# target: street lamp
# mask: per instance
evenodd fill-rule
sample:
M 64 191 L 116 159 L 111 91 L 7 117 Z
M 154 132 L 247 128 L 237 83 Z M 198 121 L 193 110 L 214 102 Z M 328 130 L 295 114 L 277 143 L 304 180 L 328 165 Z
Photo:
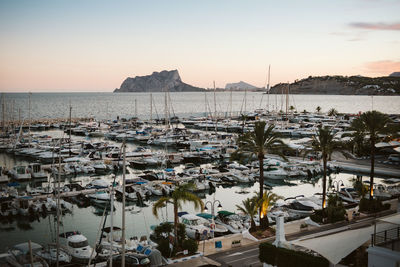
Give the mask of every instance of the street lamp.
M 218 203 L 218 205 L 217 207 L 219 211 L 222 209 L 222 206 L 220 201 L 218 200 L 214 200 L 213 202 L 209 201 L 206 202 L 205 205 L 204 211 L 207 212 L 208 212 L 207 204 L 210 204 L 211 208 L 212 221 L 212 225 L 214 229 L 211 230 L 213 230 L 212 234 L 213 232 L 213 239 L 214 237 L 215 221 L 214 222 L 215 208 L 215 204 Z
M 335 189 L 335 183 L 336 185 L 336 194 L 338 194 L 339 190 L 339 186 L 344 186 L 344 184 L 342 180 L 337 180 L 339 181 L 333 181 L 331 187 L 333 189 Z

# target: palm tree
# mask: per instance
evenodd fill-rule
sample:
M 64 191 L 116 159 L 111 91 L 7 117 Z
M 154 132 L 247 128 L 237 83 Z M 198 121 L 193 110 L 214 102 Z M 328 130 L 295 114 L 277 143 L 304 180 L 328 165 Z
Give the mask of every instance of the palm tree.
M 176 187 L 174 191 L 171 195 L 166 197 L 162 197 L 157 201 L 153 205 L 152 211 L 155 217 L 158 218 L 158 210 L 166 206 L 168 203 L 173 204 L 174 212 L 174 226 L 175 244 L 177 244 L 178 230 L 178 222 L 179 224 L 178 215 L 178 210 L 182 208 L 182 203 L 187 202 L 194 202 L 195 209 L 199 209 L 204 210 L 204 204 L 200 198 L 188 190 L 193 189 L 194 185 L 192 184 L 183 184 L 185 185 L 180 185 Z
M 254 222 L 254 217 L 257 213 L 258 206 L 257 197 L 252 197 L 254 198 L 248 198 L 242 201 L 242 206 L 238 205 L 236 205 L 237 209 L 250 217 L 251 226 L 250 227 L 249 231 L 252 231 L 256 229 L 255 220 Z
M 281 198 L 277 195 L 269 191 L 266 192 L 265 191 L 262 197 L 262 198 L 257 197 L 258 207 L 259 207 L 261 211 L 261 215 L 260 220 L 261 221 L 261 219 L 266 218 L 262 222 L 263 222 L 267 225 L 262 226 L 262 228 L 266 228 L 269 227 L 269 220 L 267 219 L 267 214 L 270 209 L 275 203 L 277 200 Z
M 267 152 L 272 152 L 286 159 L 283 153 L 283 149 L 288 149 L 288 146 L 280 139 L 280 135 L 273 131 L 275 125 L 271 125 L 265 130 L 266 125 L 266 121 L 257 121 L 255 124 L 254 131 L 243 134 L 239 136 L 238 141 L 239 148 L 237 152 L 247 154 L 250 156 L 248 157 L 256 156 L 259 162 L 259 184 L 260 188 L 259 195 L 261 199 L 263 195 L 264 178 L 263 173 L 264 172 L 263 163 L 264 159 Z M 260 213 L 261 216 L 261 210 Z
M 350 129 L 350 130 L 354 132 L 348 135 L 352 137 L 352 141 L 355 147 L 355 152 L 357 156 L 361 156 L 362 154 L 362 149 L 366 134 L 366 130 L 365 125 L 361 119 L 361 117 L 354 119 L 351 124 Z
M 319 107 L 318 105 L 316 109 L 317 113 L 320 113 L 321 109 L 320 105 Z
M 326 186 L 327 178 L 326 180 L 327 170 L 327 162 L 334 150 L 342 151 L 342 144 L 339 142 L 333 140 L 334 134 L 331 128 L 326 126 L 324 127 L 319 127 L 316 136 L 313 137 L 312 146 L 313 151 L 318 151 L 322 153 L 323 165 L 323 193 L 322 208 L 324 209 L 326 205 Z
M 374 174 L 375 152 L 375 145 L 378 140 L 378 135 L 383 134 L 390 132 L 390 127 L 389 129 L 388 124 L 391 120 L 387 115 L 377 111 L 369 111 L 364 113 L 360 116 L 360 120 L 365 128 L 365 132 L 369 135 L 371 165 L 370 178 L 370 185 L 369 196 L 372 201 L 373 198 L 373 186 Z
M 335 108 L 331 108 L 328 112 L 328 116 L 335 116 L 339 113 L 338 112 Z

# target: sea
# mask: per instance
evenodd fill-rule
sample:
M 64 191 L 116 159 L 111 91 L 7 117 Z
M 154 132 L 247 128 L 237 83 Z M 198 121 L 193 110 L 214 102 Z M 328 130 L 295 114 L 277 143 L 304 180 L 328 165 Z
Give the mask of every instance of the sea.
M 257 92 L 216 92 L 214 97 L 214 92 L 193 92 L 189 93 L 151 93 L 32 93 L 31 98 L 31 116 L 36 119 L 49 118 L 65 118 L 69 116 L 69 106 L 72 106 L 72 117 L 91 117 L 101 120 L 137 116 L 142 119 L 164 117 L 167 103 L 170 114 L 182 117 L 197 116 L 203 116 L 208 113 L 217 111 L 220 116 L 252 111 L 261 108 L 272 110 L 284 110 L 286 103 L 285 96 L 277 95 L 268 95 Z M 349 96 L 327 95 L 289 95 L 289 103 L 298 111 L 314 111 L 319 105 L 323 112 L 333 108 L 344 113 L 358 113 L 373 109 L 390 114 L 400 114 L 400 96 Z M 56 231 L 55 216 L 51 214 L 44 217 L 39 217 L 34 219 L 22 218 L 0 219 L 0 253 L 6 251 L 12 246 L 29 240 L 43 245 L 55 241 Z M 103 212 L 94 206 L 80 208 L 75 204 L 72 213 L 64 214 L 61 219 L 60 232 L 78 230 L 88 238 L 90 244 L 94 246 L 100 233 Z M 173 210 L 171 204 L 160 210 L 158 218 L 152 214 L 152 203 L 157 200 L 153 198 L 148 200 L 145 207 L 139 207 L 133 202 L 128 202 L 128 207 L 134 207 L 134 212 L 126 211 L 126 237 L 150 235 L 150 226 L 165 221 L 173 221 Z M 231 187 L 218 187 L 215 192 L 204 192 L 197 195 L 205 202 L 219 200 L 225 210 L 237 212 L 237 206 L 245 199 L 254 195 L 260 186 L 256 183 L 239 185 Z M 300 195 L 310 196 L 316 193 L 322 192 L 322 178 L 295 180 L 278 183 L 274 181 L 269 181 L 273 192 L 284 198 Z M 7 117 L 28 118 L 29 94 L 25 93 L 6 93 L 5 98 Z M 0 164 L 9 168 L 21 164 L 29 164 L 23 159 L 14 157 L 4 153 L 0 153 Z M 342 181 L 345 186 L 351 186 L 356 174 L 339 173 L 329 176 L 330 183 Z M 62 183 L 77 182 L 85 185 L 96 177 L 90 176 L 67 177 Z M 115 201 L 114 225 L 121 226 L 122 216 L 122 202 Z M 19 190 L 23 190 L 27 186 L 46 186 L 53 181 L 51 177 L 46 180 L 21 183 Z M 182 210 L 192 213 L 200 213 L 189 203 L 184 203 Z M 41 133 L 56 136 L 61 136 L 62 132 L 58 130 L 50 130 Z M 131 168 L 127 178 L 137 177 L 137 173 Z M 136 148 L 136 144 L 128 144 L 127 152 Z M 111 175 L 101 176 L 111 182 Z M 119 174 L 116 179 L 121 183 L 123 177 Z M 108 215 L 105 225 L 109 226 L 110 219 Z M 77 139 L 86 137 L 72 137 Z M 99 141 L 94 137 L 93 141 Z M 382 180 L 377 178 L 378 183 Z
M 167 94 L 161 92 L 151 93 L 31 93 L 31 117 L 36 119 L 47 118 L 69 118 L 69 107 L 72 106 L 72 117 L 92 117 L 98 119 L 111 119 L 136 116 L 142 119 L 164 117 L 167 103 L 169 114 L 182 117 L 197 116 L 216 112 L 219 117 L 234 115 L 245 112 L 250 112 L 259 109 L 286 111 L 286 97 L 290 98 L 287 106 L 292 106 L 299 112 L 307 111 L 314 112 L 318 106 L 322 107 L 321 112 L 326 112 L 333 107 L 340 113 L 355 113 L 364 112 L 372 109 L 391 114 L 400 114 L 400 96 L 318 95 L 284 95 L 272 94 L 268 95 L 261 92 L 241 92 L 234 92 L 210 92 L 175 92 Z M 27 119 L 29 115 L 29 93 L 6 93 L 6 114 L 15 118 Z

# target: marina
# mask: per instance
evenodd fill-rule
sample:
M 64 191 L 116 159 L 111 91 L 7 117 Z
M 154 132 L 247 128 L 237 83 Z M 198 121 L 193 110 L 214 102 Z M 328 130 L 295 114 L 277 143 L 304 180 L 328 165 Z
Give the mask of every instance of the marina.
M 177 185 L 192 184 L 192 190 L 204 203 L 218 199 L 227 217 L 221 214 L 215 221 L 217 228 L 212 232 L 208 215 L 189 204 L 184 204 L 182 210 L 188 215 L 181 215 L 182 222 L 186 224 L 188 238 L 195 238 L 195 231 L 207 232 L 207 239 L 214 235 L 229 235 L 241 233 L 250 227 L 248 219 L 235 207 L 258 190 L 259 162 L 255 161 L 240 162 L 234 159 L 238 146 L 237 140 L 240 135 L 254 130 L 255 122 L 261 120 L 275 126 L 274 130 L 282 137 L 287 147 L 286 160 L 274 154 L 266 154 L 263 161 L 264 188 L 282 197 L 267 215 L 270 223 L 275 225 L 275 216 L 282 213 L 286 221 L 297 220 L 309 216 L 315 210 L 321 209 L 322 167 L 319 154 L 303 152 L 310 150 L 311 143 L 317 132 L 318 125 L 328 125 L 334 129 L 337 140 L 346 140 L 346 133 L 351 133 L 350 125 L 356 114 L 346 114 L 330 116 L 320 113 L 281 113 L 259 109 L 247 112 L 245 121 L 239 116 L 216 115 L 211 112 L 185 118 L 172 117 L 172 101 L 164 107 L 166 111 L 163 118 L 148 120 L 149 116 L 126 118 L 118 116 L 109 120 L 92 118 L 80 119 L 37 119 L 29 121 L 6 121 L 2 124 L 8 134 L 0 140 L 2 174 L 1 223 L 0 235 L 8 236 L 0 251 L 5 252 L 15 244 L 26 242 L 26 233 L 29 239 L 42 245 L 55 242 L 56 235 L 57 199 L 60 199 L 60 224 L 63 232 L 80 231 L 90 247 L 96 247 L 99 230 L 98 225 L 109 212 L 112 201 L 113 225 L 121 226 L 123 212 L 126 217 L 126 234 L 128 250 L 136 251 L 137 244 L 135 240 L 150 240 L 155 226 L 162 222 L 173 221 L 173 206 L 167 205 L 155 218 L 152 207 L 159 198 L 172 195 Z M 349 158 L 334 154 L 328 165 L 329 177 L 328 194 L 338 193 L 349 210 L 360 201 L 350 192 L 355 180 L 368 176 L 370 169 L 368 159 L 354 157 Z M 388 153 L 377 156 L 375 191 L 385 199 L 400 197 L 400 164 L 395 160 L 389 160 Z M 398 147 L 396 140 L 386 146 L 389 150 Z M 157 246 L 154 242 L 147 244 L 153 251 Z M 106 250 L 109 243 L 115 241 L 102 241 Z M 393 121 L 399 121 L 398 115 L 392 115 Z M 125 190 L 125 206 L 121 200 Z M 341 182 L 341 186 L 336 189 L 333 185 Z M 202 222 L 200 228 L 190 228 Z M 101 252 L 96 259 L 101 261 Z M 88 260 L 95 256 L 89 254 Z M 123 191 L 123 182 L 127 185 Z

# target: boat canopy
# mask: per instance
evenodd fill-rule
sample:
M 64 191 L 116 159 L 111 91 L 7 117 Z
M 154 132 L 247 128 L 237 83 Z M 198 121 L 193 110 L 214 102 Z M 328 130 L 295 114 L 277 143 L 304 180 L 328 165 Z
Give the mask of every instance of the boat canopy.
M 184 211 L 182 212 L 178 212 L 178 216 L 180 217 L 189 213 Z
M 211 214 L 207 213 L 199 213 L 195 215 L 205 219 L 212 219 L 213 217 Z
M 218 211 L 218 214 L 224 217 L 236 214 L 225 210 L 221 210 L 223 211 Z

